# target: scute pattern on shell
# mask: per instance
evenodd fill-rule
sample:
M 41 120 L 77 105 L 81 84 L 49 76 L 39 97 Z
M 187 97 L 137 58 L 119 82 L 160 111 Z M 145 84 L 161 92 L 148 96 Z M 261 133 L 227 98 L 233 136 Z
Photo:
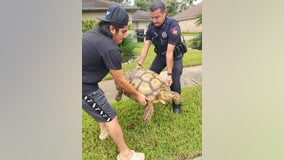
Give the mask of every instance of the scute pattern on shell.
M 132 86 L 141 93 L 145 95 L 150 100 L 154 100 L 155 96 L 162 90 L 165 90 L 167 86 L 166 85 L 159 75 L 152 71 L 148 70 L 135 70 L 131 72 L 129 72 L 126 76 L 127 79 Z
M 153 105 L 153 103 L 161 102 L 161 103 L 165 104 L 165 101 L 169 100 L 173 100 L 175 104 L 180 104 L 181 102 L 181 96 L 176 92 L 170 91 L 169 87 L 168 87 L 160 76 L 156 73 L 150 70 L 145 70 L 139 69 L 141 70 L 133 70 L 125 74 L 125 77 L 128 82 L 139 92 L 145 95 L 148 99 L 146 107 L 144 114 L 144 124 L 148 124 L 150 120 L 154 110 Z M 116 96 L 116 100 L 118 101 L 122 98 L 122 94 L 124 94 L 134 100 L 136 100 L 134 95 L 132 95 L 121 88 L 120 86 L 116 85 L 116 88 L 118 92 Z

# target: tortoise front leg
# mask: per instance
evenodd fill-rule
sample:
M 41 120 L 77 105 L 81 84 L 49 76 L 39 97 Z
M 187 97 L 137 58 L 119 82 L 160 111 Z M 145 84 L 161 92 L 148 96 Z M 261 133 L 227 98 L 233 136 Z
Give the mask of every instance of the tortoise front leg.
M 117 92 L 115 99 L 116 101 L 120 101 L 122 98 L 123 90 L 115 81 L 115 84 Z

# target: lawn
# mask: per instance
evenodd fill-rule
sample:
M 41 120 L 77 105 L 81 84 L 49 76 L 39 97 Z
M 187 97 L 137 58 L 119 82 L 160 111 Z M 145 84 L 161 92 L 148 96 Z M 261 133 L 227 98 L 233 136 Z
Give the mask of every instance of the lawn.
M 158 103 L 154 105 L 155 110 L 149 126 L 145 126 L 143 123 L 143 118 L 144 108 L 137 103 L 130 99 L 126 98 L 119 102 L 113 101 L 111 103 L 118 113 L 118 117 L 125 136 L 126 141 L 130 148 L 134 150 L 144 152 L 147 160 L 190 160 L 191 157 L 201 153 L 202 149 L 202 84 L 182 88 L 183 105 L 181 114 L 175 116 L 172 112 L 171 104 L 169 102 L 165 105 Z M 103 141 L 98 139 L 99 131 L 99 126 L 86 112 L 82 111 L 82 160 L 115 160 L 118 153 L 116 146 L 109 137 Z

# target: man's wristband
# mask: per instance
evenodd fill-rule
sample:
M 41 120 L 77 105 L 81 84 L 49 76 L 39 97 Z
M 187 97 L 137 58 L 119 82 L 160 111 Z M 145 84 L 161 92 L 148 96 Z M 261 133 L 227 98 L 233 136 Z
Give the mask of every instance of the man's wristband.
M 138 63 L 136 64 L 141 67 L 143 65 Z
M 171 76 L 173 74 L 171 73 L 167 73 L 168 76 Z

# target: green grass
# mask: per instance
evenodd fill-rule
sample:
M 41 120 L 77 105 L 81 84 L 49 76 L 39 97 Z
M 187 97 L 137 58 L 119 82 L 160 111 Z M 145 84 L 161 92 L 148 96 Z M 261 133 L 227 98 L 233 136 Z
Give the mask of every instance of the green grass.
M 182 32 L 182 35 L 185 36 L 194 36 L 198 35 L 199 32 Z
M 183 59 L 183 63 L 184 67 L 188 67 L 200 65 L 202 64 L 202 51 L 198 50 L 194 50 L 188 49 L 188 51 L 184 55 Z M 154 47 L 155 46 L 151 45 L 149 52 L 143 64 L 143 68 L 145 69 L 149 69 L 151 65 L 154 58 L 155 58 L 156 54 L 154 51 Z M 124 73 L 131 70 L 136 68 L 137 62 L 131 62 L 133 63 L 123 64 L 122 68 Z M 139 56 L 143 45 L 144 43 L 142 42 L 140 42 L 137 44 L 137 48 L 135 48 L 134 52 Z M 111 75 L 109 73 L 104 79 L 104 80 L 113 79 Z M 189 41 L 186 41 L 187 46 L 189 46 Z
M 127 98 L 119 102 L 113 101 L 111 103 L 118 113 L 118 118 L 125 136 L 125 139 L 129 147 L 134 150 L 144 152 L 147 160 L 189 160 L 189 157 L 202 151 L 202 85 L 201 84 L 190 87 L 185 87 L 182 89 L 183 105 L 181 114 L 177 115 L 173 114 L 170 102 L 165 105 L 158 103 L 154 104 L 155 110 L 149 125 L 145 126 L 143 123 L 143 118 L 144 108 L 132 100 Z M 84 110 L 82 113 L 82 160 L 98 160 L 115 159 L 118 153 L 117 148 L 110 137 L 102 141 L 98 139 L 99 131 L 99 126 Z

